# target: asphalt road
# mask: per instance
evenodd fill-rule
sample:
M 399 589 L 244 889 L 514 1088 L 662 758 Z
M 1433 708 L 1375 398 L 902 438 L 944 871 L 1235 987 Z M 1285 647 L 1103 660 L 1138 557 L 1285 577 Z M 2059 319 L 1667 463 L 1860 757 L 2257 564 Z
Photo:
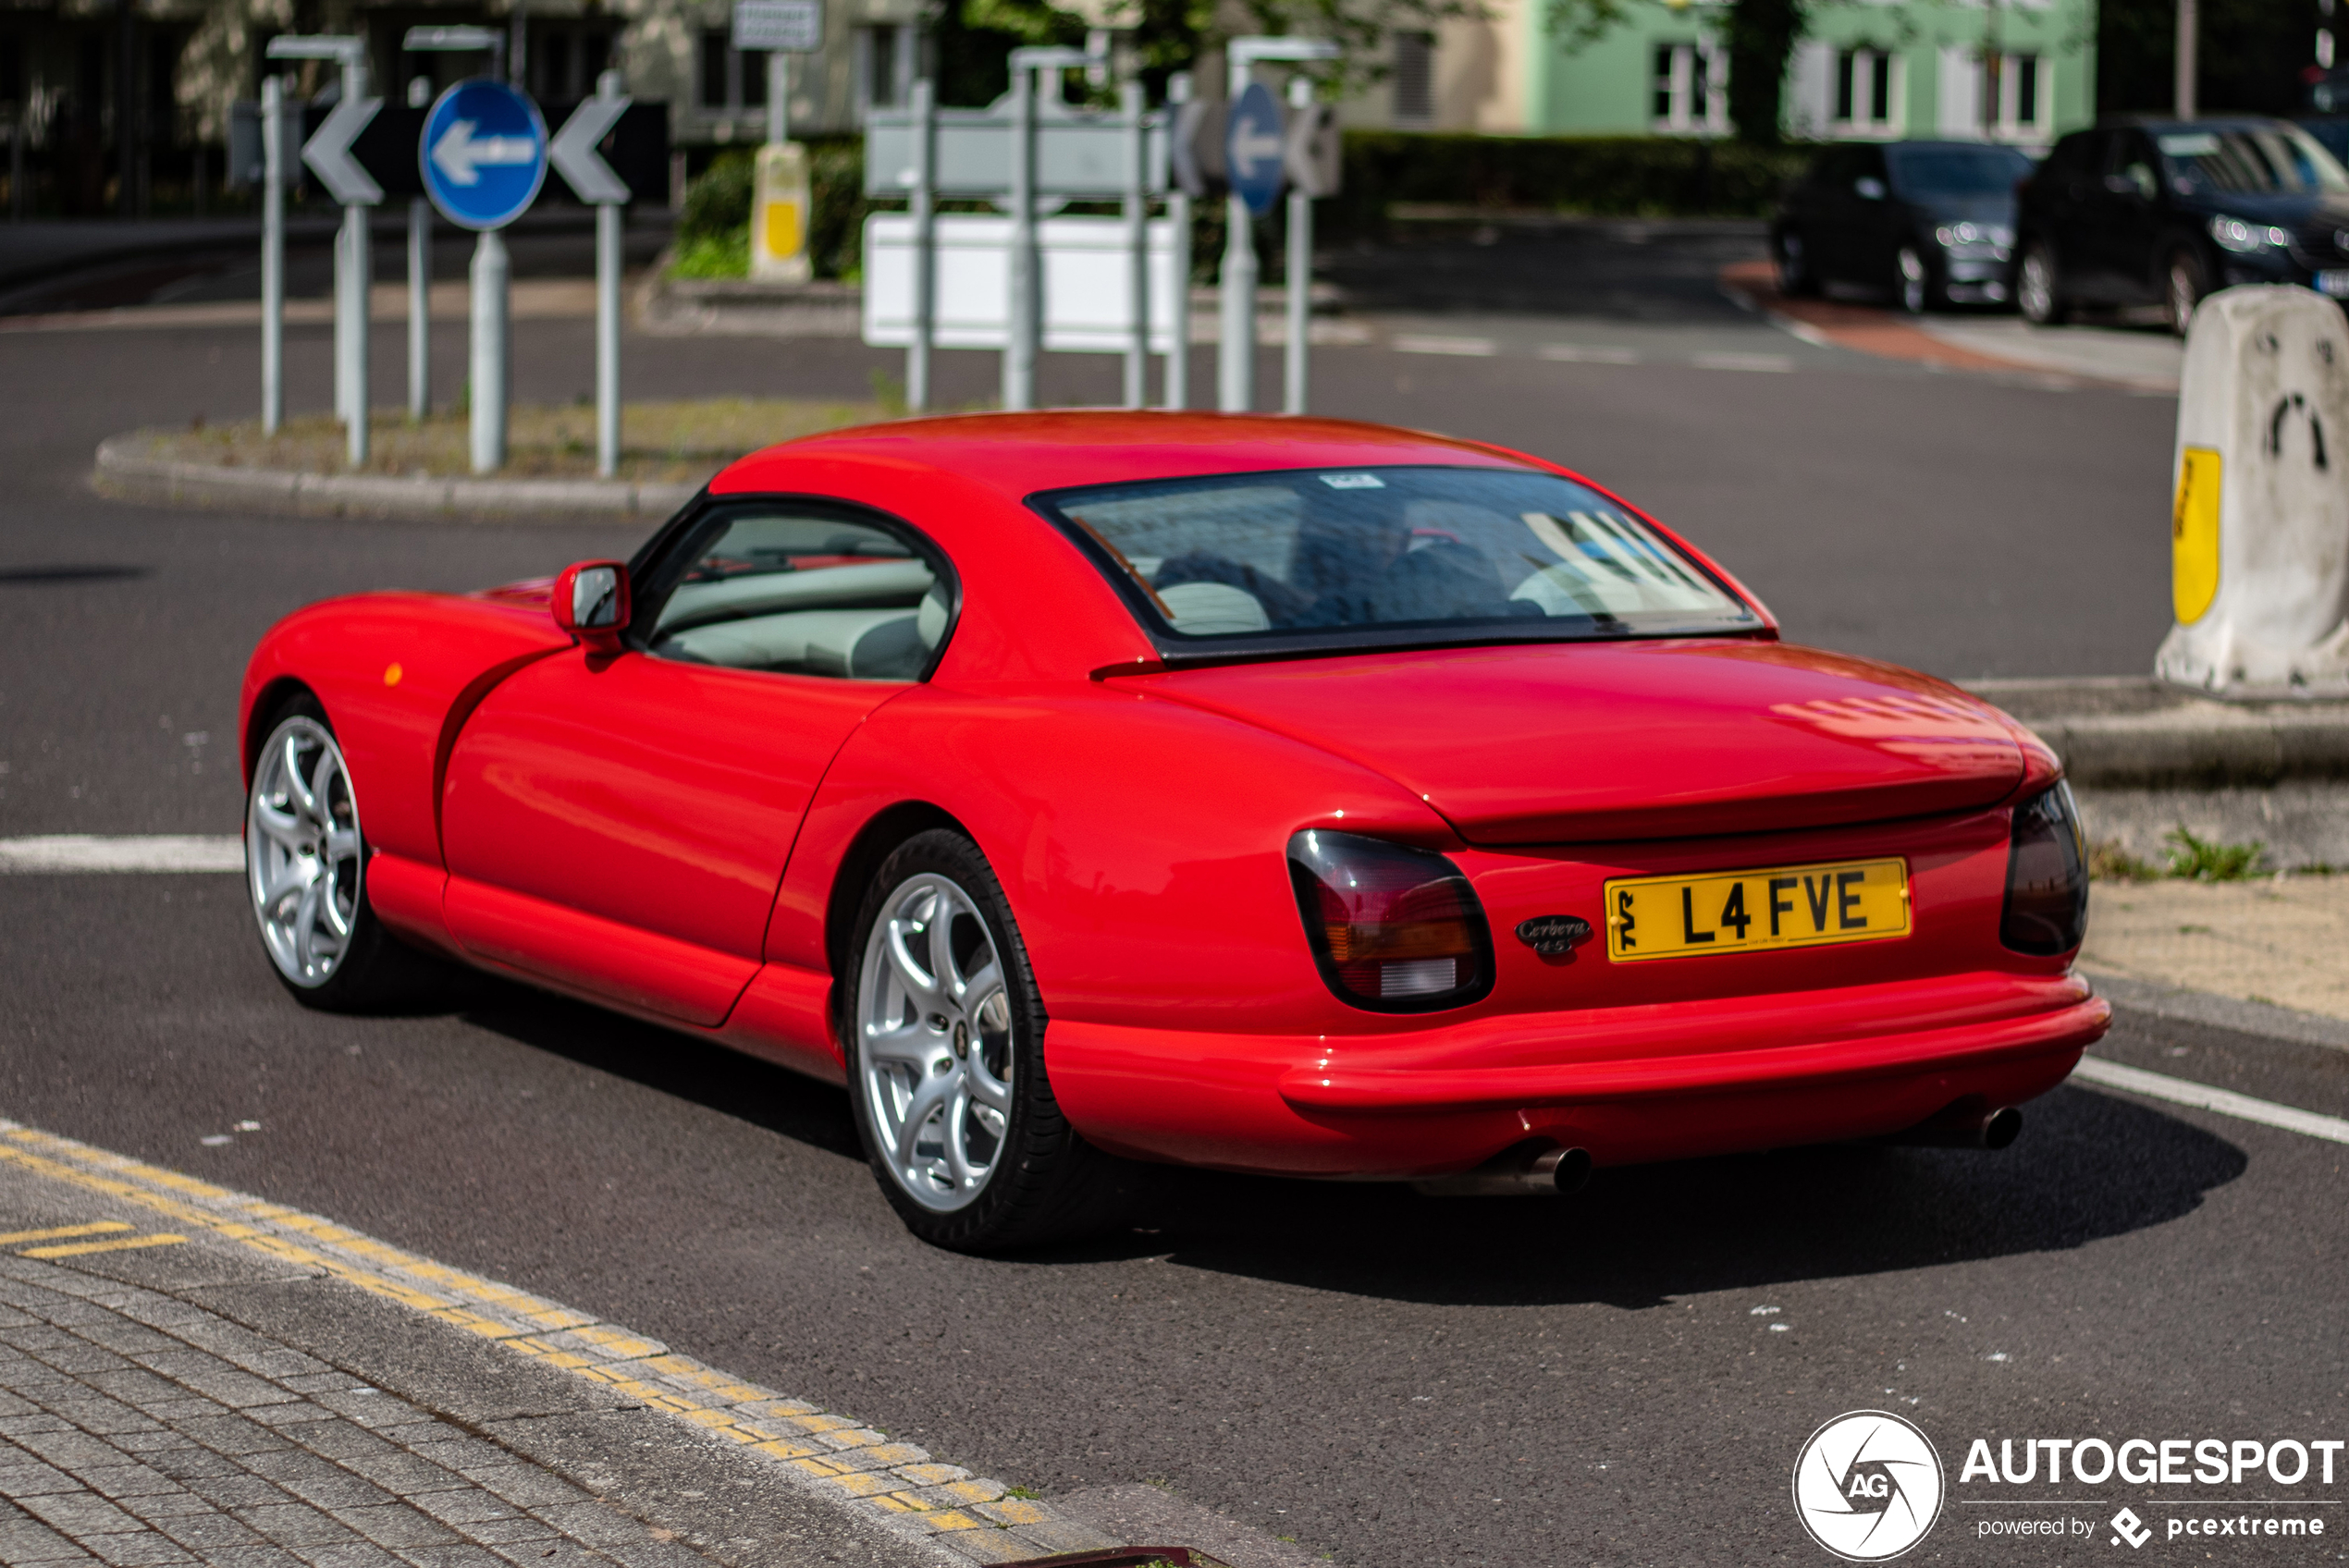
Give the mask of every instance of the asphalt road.
M 631 1324 L 716 1365 L 841 1407 L 984 1473 L 1048 1492 L 1147 1480 L 1351 1564 L 1816 1561 L 1784 1501 L 1796 1448 L 1819 1422 L 1853 1407 L 1887 1407 L 1927 1424 L 1951 1469 L 1970 1437 L 2331 1437 L 2349 1423 L 2342 1145 L 2076 1087 L 2048 1096 L 2010 1152 L 1815 1150 L 1605 1173 L 1572 1202 L 1433 1200 L 1392 1188 L 1172 1178 L 1130 1230 L 1084 1248 L 1009 1262 L 958 1258 L 907 1239 L 860 1164 L 840 1093 L 594 1011 L 496 986 L 445 1012 L 347 1021 L 301 1012 L 270 979 L 232 877 L 0 877 L 0 1113 L 284 1201 Z M 1684 528 L 1777 605 L 1792 635 L 1969 676 L 2138 670 L 2162 630 L 2167 404 L 2114 394 L 2049 391 L 1828 359 L 1774 374 L 1358 350 L 1320 357 L 1323 409 L 1468 432 L 1580 463 Z M 82 479 L 95 440 L 127 425 L 242 415 L 254 399 L 250 333 L 0 334 L 0 833 L 235 830 L 234 696 L 243 655 L 269 619 L 307 600 L 363 586 L 473 586 L 627 548 L 636 531 L 308 521 L 132 508 L 92 498 Z M 2349 1054 L 2128 1019 L 2109 1053 L 2332 1115 L 2349 1114 Z M 851 345 L 632 340 L 634 393 L 861 393 L 879 358 Z M 521 323 L 520 395 L 567 400 L 589 385 L 586 323 Z M 1959 1506 L 1912 1561 L 2055 1562 L 2045 1548 L 1976 1541 Z M 326 400 L 324 333 L 295 333 L 295 406 Z M 1048 391 L 1105 398 L 1113 365 L 1052 362 Z M 1704 340 L 1785 344 L 1757 323 L 1678 321 Z M 980 396 L 992 365 L 949 355 L 948 396 Z M 399 373 L 388 337 L 377 352 L 387 397 Z

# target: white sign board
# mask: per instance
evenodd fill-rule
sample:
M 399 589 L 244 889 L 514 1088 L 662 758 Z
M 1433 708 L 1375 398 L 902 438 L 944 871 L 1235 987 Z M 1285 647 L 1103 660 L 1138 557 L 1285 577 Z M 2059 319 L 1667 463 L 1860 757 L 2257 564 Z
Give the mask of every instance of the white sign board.
M 813 53 L 821 49 L 823 31 L 822 0 L 735 0 L 732 13 L 732 45 L 739 52 Z
M 1058 351 L 1124 352 L 1131 346 L 1133 293 L 1126 227 L 1123 217 L 1054 217 L 1038 223 L 1042 301 L 1042 348 Z M 1002 349 L 1008 338 L 1011 218 L 975 214 L 936 216 L 932 343 L 942 349 Z M 864 342 L 872 347 L 905 347 L 913 341 L 914 223 L 904 214 L 876 214 L 867 217 L 864 233 Z M 1174 346 L 1170 325 L 1176 276 L 1174 227 L 1166 220 L 1148 225 L 1150 348 L 1163 353 Z

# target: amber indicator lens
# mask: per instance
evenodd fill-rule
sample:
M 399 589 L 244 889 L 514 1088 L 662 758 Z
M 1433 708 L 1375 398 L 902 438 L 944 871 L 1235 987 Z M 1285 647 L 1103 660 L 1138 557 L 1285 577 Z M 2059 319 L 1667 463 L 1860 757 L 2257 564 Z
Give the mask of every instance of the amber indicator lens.
M 2060 784 L 2013 810 L 2009 873 L 2000 931 L 2001 944 L 2013 950 L 2035 956 L 2055 956 L 2077 948 L 2084 937 L 2087 917 L 2088 888 L 2085 837 L 2068 783 Z
M 1489 990 L 1492 968 L 1488 925 L 1470 883 L 1445 856 L 1351 834 L 1312 830 L 1295 835 L 1288 848 L 1290 869 L 1305 925 L 1325 979 L 1343 1000 L 1379 1011 L 1415 1011 L 1463 1004 Z

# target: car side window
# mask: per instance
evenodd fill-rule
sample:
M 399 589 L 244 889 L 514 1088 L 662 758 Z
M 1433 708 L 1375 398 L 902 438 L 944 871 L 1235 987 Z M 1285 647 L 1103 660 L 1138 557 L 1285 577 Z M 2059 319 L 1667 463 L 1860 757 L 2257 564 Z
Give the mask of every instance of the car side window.
M 657 657 L 749 670 L 855 680 L 913 681 L 926 675 L 947 634 L 954 607 L 952 579 L 909 538 L 844 508 L 786 501 L 739 503 L 716 508 L 690 531 L 671 558 L 681 566 L 663 572 L 651 586 L 659 602 L 639 615 L 643 650 Z
M 2153 146 L 2142 133 L 2131 132 L 2111 137 L 2109 158 L 2109 186 L 2116 193 L 2134 193 L 2147 201 L 2153 200 L 2158 190 Z

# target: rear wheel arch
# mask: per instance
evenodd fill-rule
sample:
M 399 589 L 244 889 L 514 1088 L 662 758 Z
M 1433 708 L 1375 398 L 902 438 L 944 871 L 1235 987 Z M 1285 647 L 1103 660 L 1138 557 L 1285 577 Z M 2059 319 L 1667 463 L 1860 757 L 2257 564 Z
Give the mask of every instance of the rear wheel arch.
M 977 841 L 967 827 L 945 809 L 928 802 L 905 800 L 882 809 L 867 821 L 851 841 L 833 876 L 826 904 L 824 950 L 832 980 L 832 1013 L 837 1018 L 846 992 L 842 988 L 854 984 L 846 970 L 855 939 L 856 916 L 875 875 L 895 848 L 919 834 L 935 828 L 947 829 Z

